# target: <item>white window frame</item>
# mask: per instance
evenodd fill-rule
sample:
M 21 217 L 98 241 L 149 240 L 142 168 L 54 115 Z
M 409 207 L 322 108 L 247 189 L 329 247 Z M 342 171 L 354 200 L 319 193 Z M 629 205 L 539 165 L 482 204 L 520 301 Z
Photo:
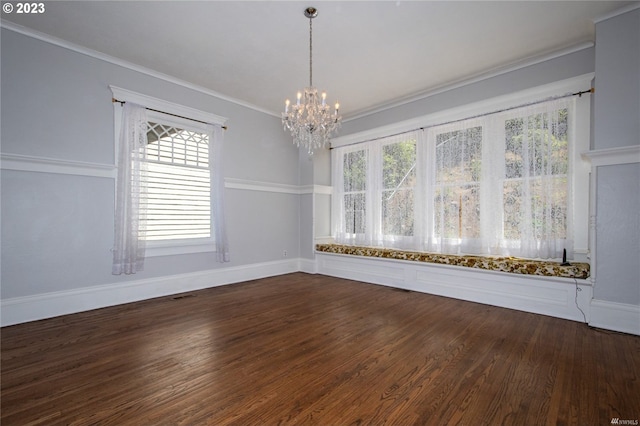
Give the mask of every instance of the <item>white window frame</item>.
M 594 73 L 584 75 L 518 92 L 477 102 L 400 122 L 332 139 L 331 144 L 332 148 L 350 145 L 424 127 L 428 127 L 489 113 L 555 96 L 579 92 L 590 88 Z M 573 168 L 570 178 L 573 189 L 572 211 L 573 215 L 574 261 L 588 261 L 589 255 L 589 180 L 590 164 L 582 158 L 582 153 L 589 151 L 590 137 L 591 95 L 575 96 L 574 114 L 570 117 L 569 130 L 574 136 L 574 147 L 569 151 Z M 332 216 L 332 230 L 334 226 L 336 218 Z
M 226 123 L 226 118 L 204 111 L 167 101 L 114 86 L 110 86 L 114 99 L 124 102 L 131 102 L 148 108 L 148 121 L 158 120 L 163 123 L 187 130 L 203 132 L 207 123 L 222 126 Z M 173 255 L 206 252 L 216 252 L 215 237 L 207 238 L 180 239 L 156 241 L 146 241 L 146 257 Z M 114 158 L 118 158 L 118 139 L 120 134 L 121 120 L 121 104 L 114 101 Z M 213 226 L 211 222 L 211 232 L 213 232 Z

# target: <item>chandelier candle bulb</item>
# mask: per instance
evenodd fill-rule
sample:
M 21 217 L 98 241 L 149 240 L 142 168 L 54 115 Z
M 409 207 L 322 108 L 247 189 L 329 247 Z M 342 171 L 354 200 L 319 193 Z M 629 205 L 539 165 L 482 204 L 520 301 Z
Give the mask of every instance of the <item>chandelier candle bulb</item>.
M 288 111 L 290 103 L 289 99 L 288 98 L 285 102 L 285 113 L 288 113 Z
M 325 106 L 326 96 L 326 92 L 323 92 L 322 95 L 322 104 L 323 108 Z

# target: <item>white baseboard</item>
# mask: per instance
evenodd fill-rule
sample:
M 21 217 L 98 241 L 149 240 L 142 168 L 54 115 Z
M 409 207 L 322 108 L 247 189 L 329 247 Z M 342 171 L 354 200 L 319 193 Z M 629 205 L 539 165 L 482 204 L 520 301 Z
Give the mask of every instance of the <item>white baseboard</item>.
M 312 259 L 305 259 L 301 258 L 300 260 L 299 258 L 299 271 L 311 274 L 317 274 L 316 261 Z
M 540 314 L 582 322 L 589 322 L 589 303 L 592 297 L 592 288 L 589 280 L 576 280 L 564 278 L 533 276 L 488 271 L 468 268 L 407 261 L 316 253 L 317 265 L 317 273 L 405 289 Z
M 578 280 L 578 292 L 572 279 L 544 277 L 534 277 L 420 263 L 316 253 L 316 259 L 292 259 L 208 270 L 191 273 L 111 284 L 2 300 L 0 304 L 0 325 L 6 326 L 148 299 L 300 271 L 313 274 L 317 273 L 389 286 L 541 314 L 583 322 L 585 317 L 591 326 L 633 334 L 640 335 L 640 307 L 592 299 L 592 288 L 588 280 Z
M 590 306 L 591 315 L 589 325 L 594 327 L 623 332 L 631 334 L 640 335 L 640 306 L 627 304 L 618 303 L 595 299 L 592 299 Z
M 0 302 L 0 326 L 6 326 L 127 303 L 234 283 L 295 272 L 300 270 L 300 259 L 289 259 L 285 261 L 268 262 L 216 269 L 155 278 L 142 279 L 128 282 L 86 287 L 72 290 L 5 299 Z

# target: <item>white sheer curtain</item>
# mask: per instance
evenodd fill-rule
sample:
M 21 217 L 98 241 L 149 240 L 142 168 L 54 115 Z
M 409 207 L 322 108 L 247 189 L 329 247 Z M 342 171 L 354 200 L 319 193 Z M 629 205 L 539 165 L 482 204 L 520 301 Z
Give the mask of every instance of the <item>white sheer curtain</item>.
M 209 160 L 211 200 L 212 230 L 215 236 L 217 258 L 219 262 L 230 262 L 230 257 L 224 210 L 224 180 L 222 154 L 223 150 L 224 129 L 218 125 L 211 125 L 207 128 L 209 139 Z
M 480 232 L 479 196 L 481 191 L 482 139 L 483 128 L 480 124 L 471 120 L 466 122 L 434 127 L 426 130 L 426 156 L 431 159 L 429 167 L 425 175 L 425 189 L 430 195 L 424 199 L 429 217 L 425 239 L 426 250 L 441 253 L 470 253 L 476 251 L 479 244 Z
M 334 149 L 331 151 L 332 157 L 332 183 L 333 187 L 332 206 L 332 217 L 333 235 L 336 241 L 343 244 L 358 245 L 372 245 L 372 240 L 366 233 L 366 222 L 368 187 L 367 171 L 369 144 L 359 144 L 355 146 Z
M 497 133 L 489 136 L 489 141 L 500 138 L 503 142 L 502 161 L 489 169 L 500 183 L 497 193 L 501 195 L 502 232 L 498 250 L 499 254 L 530 258 L 561 258 L 565 248 L 569 258 L 573 258 L 574 245 L 573 224 L 573 190 L 572 186 L 574 146 L 572 127 L 574 112 L 574 98 L 564 98 L 513 110 L 506 116 L 497 115 L 491 118 L 499 122 L 491 127 Z
M 113 275 L 132 274 L 143 270 L 145 253 L 144 235 L 145 231 L 145 204 L 141 195 L 146 192 L 145 176 L 146 170 L 146 163 L 144 159 L 147 142 L 147 117 L 145 108 L 135 104 L 127 102 L 123 107 L 118 152 L 116 191 L 115 228 L 112 271 Z
M 417 152 L 419 132 L 411 132 L 357 145 L 333 150 L 332 182 L 334 182 L 333 212 L 334 224 L 334 233 L 336 241 L 347 244 L 400 248 L 415 248 L 419 242 L 421 225 L 419 215 L 423 193 L 419 191 L 419 160 Z
M 450 254 L 504 255 L 531 258 L 561 258 L 565 248 L 569 259 L 573 257 L 573 199 L 571 177 L 573 99 L 563 98 L 428 128 L 428 129 L 337 148 L 332 151 L 332 179 L 334 190 L 332 201 L 333 234 L 336 242 L 345 244 L 403 248 Z

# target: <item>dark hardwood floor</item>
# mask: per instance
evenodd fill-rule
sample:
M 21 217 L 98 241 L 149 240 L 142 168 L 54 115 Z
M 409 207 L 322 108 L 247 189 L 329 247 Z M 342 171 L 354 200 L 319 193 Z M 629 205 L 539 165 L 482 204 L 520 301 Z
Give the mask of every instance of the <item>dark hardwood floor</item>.
M 537 424 L 610 425 L 613 418 L 640 421 L 640 337 L 593 329 L 582 323 L 318 275 L 298 273 L 129 304 L 3 328 L 1 332 L 1 425 L 111 424 L 116 425 L 199 424 L 234 425 L 316 424 L 321 425 L 394 424 L 532 425 Z

